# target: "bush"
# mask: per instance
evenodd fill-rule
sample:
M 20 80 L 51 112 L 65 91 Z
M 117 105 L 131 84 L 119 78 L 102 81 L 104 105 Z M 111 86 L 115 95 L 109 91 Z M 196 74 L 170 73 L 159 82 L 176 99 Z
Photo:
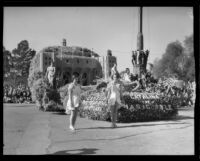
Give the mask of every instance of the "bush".
M 51 100 L 46 104 L 44 106 L 45 111 L 50 111 L 63 112 L 65 111 L 62 106 L 56 103 L 55 101 Z
M 40 101 L 35 104 L 41 103 L 44 89 L 45 84 L 44 79 L 44 73 L 42 72 L 40 72 L 39 67 L 39 54 L 36 54 L 31 61 L 29 71 L 28 81 L 28 85 L 31 91 L 31 94 L 33 102 L 38 101 Z
M 69 84 L 68 84 L 64 86 L 59 88 L 58 90 L 60 97 L 61 102 L 65 108 L 66 99 L 67 101 L 68 97 L 68 88 Z
M 32 96 L 32 100 L 36 102 L 36 105 L 40 107 L 41 108 L 45 109 L 47 111 L 55 111 L 57 109 L 59 112 L 60 110 L 60 106 L 59 107 L 57 106 L 62 104 L 61 103 L 60 95 L 57 90 L 56 90 L 49 88 L 48 84 L 46 79 L 42 78 L 40 78 L 34 82 L 32 87 L 31 90 Z M 48 100 L 47 102 L 43 99 L 47 99 Z
M 39 66 L 39 54 L 36 54 L 34 58 L 33 58 L 31 62 L 29 71 L 28 84 L 31 91 L 32 100 L 35 102 L 37 106 L 43 107 L 47 110 L 49 111 L 50 110 L 55 108 L 56 110 L 57 104 L 61 105 L 60 95 L 58 91 L 50 88 L 49 85 L 47 78 L 45 78 L 44 73 L 40 71 Z M 47 96 L 46 96 L 49 101 L 50 102 L 44 102 L 44 95 L 46 92 Z M 51 50 L 53 48 L 47 48 L 47 50 Z M 52 106 L 54 106 L 56 107 L 52 108 Z M 56 103 L 56 106 L 55 105 L 54 103 Z
M 40 70 L 34 70 L 36 71 L 32 71 L 29 75 L 28 80 L 28 84 L 29 88 L 33 88 L 33 83 L 37 81 L 39 79 L 43 78 L 43 72 L 38 71 Z
M 59 104 L 61 104 L 61 99 L 60 94 L 57 90 L 53 89 L 52 89 L 47 86 L 45 90 L 47 91 L 45 91 L 49 100 L 51 101 L 51 100 Z
M 46 84 L 43 78 L 39 78 L 39 79 L 34 82 L 33 81 L 33 86 L 31 88 L 31 92 L 32 100 L 35 101 L 37 100 L 38 101 L 42 102 L 43 96 L 46 89 Z

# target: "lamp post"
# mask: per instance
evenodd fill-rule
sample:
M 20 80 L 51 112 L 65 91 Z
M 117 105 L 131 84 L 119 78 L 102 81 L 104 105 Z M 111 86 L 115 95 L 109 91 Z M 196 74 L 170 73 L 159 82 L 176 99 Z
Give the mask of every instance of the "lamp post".
M 61 46 L 61 74 L 62 84 L 63 86 L 63 48 L 62 50 L 63 46 Z

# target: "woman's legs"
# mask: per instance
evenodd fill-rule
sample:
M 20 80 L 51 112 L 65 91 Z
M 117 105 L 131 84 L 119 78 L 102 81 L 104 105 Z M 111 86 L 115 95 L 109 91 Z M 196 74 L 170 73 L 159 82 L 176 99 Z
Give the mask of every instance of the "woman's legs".
M 75 115 L 75 110 L 71 110 L 70 119 L 70 129 L 74 128 L 74 120 L 73 122 Z
M 119 104 L 117 103 L 116 102 L 114 114 L 115 125 L 116 127 L 116 124 L 118 113 Z
M 74 112 L 73 125 L 74 128 L 75 124 L 77 116 L 78 111 L 77 108 L 75 108 Z
M 115 122 L 115 121 L 114 118 L 115 120 L 114 114 L 114 110 L 115 106 L 114 105 L 110 105 L 111 117 L 111 121 L 113 126 Z
M 118 104 L 116 103 L 115 105 L 111 106 L 111 115 L 112 127 L 116 127 L 117 114 L 118 108 Z
M 70 121 L 70 129 L 74 129 L 75 123 L 77 116 L 77 108 L 73 109 L 75 110 L 71 110 Z

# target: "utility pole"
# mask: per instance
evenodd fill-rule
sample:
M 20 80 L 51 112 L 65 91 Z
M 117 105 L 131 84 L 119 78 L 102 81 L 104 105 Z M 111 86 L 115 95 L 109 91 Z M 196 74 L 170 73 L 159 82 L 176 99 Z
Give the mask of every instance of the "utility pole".
M 65 45 L 65 48 L 67 44 L 66 43 L 66 39 L 63 39 L 62 45 L 61 48 L 61 78 L 63 81 L 63 48 Z
M 137 50 L 141 51 L 142 49 L 143 51 L 143 35 L 142 31 L 143 23 L 142 24 L 143 18 L 142 20 L 143 16 L 143 12 L 142 7 L 139 7 L 138 18 L 138 28 L 137 43 Z
M 63 58 L 62 47 L 64 46 L 61 46 L 61 79 L 63 79 Z
M 138 74 L 140 78 L 142 72 L 146 72 L 146 67 L 149 54 L 149 51 L 148 50 L 144 51 L 143 33 L 142 28 L 143 30 L 143 7 L 139 7 L 138 10 L 138 26 L 137 43 L 137 51 L 133 51 L 132 56 L 133 57 L 132 62 L 134 59 L 135 63 L 133 63 L 133 75 Z

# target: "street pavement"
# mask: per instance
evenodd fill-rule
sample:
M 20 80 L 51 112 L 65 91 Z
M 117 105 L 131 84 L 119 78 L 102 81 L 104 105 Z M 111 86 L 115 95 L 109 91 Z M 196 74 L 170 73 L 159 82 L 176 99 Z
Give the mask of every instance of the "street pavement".
M 110 127 L 110 122 L 90 120 L 86 118 L 77 117 L 76 127 L 77 131 L 73 132 L 69 130 L 69 116 L 62 113 L 54 112 L 43 112 L 38 110 L 34 105 L 16 104 L 4 104 L 4 124 L 3 128 L 4 136 L 4 145 L 3 154 L 6 155 L 194 155 L 194 109 L 191 110 L 183 109 L 179 111 L 179 115 L 174 120 L 130 123 L 119 123 L 117 128 L 114 129 Z

